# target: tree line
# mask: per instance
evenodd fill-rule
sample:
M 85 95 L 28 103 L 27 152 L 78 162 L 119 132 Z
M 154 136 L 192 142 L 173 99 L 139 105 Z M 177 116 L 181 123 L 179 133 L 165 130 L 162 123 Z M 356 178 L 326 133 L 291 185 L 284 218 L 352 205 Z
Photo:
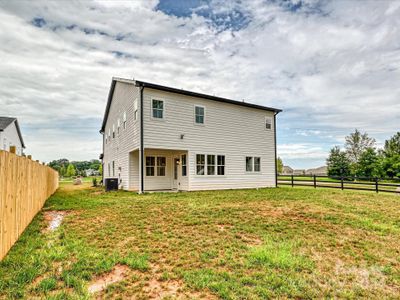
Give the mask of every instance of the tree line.
M 101 173 L 102 175 L 102 165 L 100 161 L 96 159 L 93 159 L 89 161 L 70 161 L 64 158 L 62 159 L 54 160 L 48 163 L 48 167 L 49 166 L 58 171 L 60 176 L 64 177 L 81 176 L 86 176 L 86 170 L 92 169 Z
M 376 140 L 366 133 L 362 133 L 357 129 L 345 138 L 345 142 L 343 151 L 339 146 L 332 147 L 329 156 L 327 160 L 328 176 L 347 176 L 366 177 L 370 178 L 375 177 L 400 177 L 400 132 L 398 132 L 392 137 L 385 141 L 383 149 L 376 149 Z

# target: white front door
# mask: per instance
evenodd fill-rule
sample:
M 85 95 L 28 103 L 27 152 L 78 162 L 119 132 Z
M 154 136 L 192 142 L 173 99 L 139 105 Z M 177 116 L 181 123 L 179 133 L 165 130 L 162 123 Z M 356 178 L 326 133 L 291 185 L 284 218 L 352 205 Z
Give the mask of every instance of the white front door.
M 179 157 L 174 157 L 173 160 L 173 189 L 178 189 L 179 181 Z

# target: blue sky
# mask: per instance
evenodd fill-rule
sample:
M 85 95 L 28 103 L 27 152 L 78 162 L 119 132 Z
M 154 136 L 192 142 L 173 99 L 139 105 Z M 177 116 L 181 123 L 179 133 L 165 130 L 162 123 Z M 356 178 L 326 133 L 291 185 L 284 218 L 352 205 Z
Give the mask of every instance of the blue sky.
M 284 109 L 278 117 L 278 152 L 286 164 L 299 168 L 317 167 L 324 164 L 329 149 L 335 145 L 342 145 L 347 134 L 356 128 L 376 138 L 379 144 L 399 130 L 400 118 L 400 1 L 373 1 L 263 0 L 241 1 L 204 0 L 66 1 L 23 1 L 0 1 L 0 86 L 0 115 L 18 116 L 25 137 L 28 153 L 45 162 L 62 157 L 76 160 L 96 158 L 101 151 L 101 138 L 99 131 L 112 75 L 133 78 Z

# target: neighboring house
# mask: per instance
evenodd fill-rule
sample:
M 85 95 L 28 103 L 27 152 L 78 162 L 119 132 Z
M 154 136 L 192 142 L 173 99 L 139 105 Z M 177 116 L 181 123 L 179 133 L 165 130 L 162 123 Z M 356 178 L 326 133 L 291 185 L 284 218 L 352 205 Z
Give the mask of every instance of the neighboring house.
M 120 188 L 142 192 L 154 190 L 202 190 L 271 187 L 276 187 L 276 133 L 275 122 L 279 109 L 272 108 L 154 84 L 135 80 L 113 78 L 110 89 L 101 131 L 103 135 L 103 178 L 119 178 Z
M 306 170 L 306 174 L 313 175 L 326 176 L 327 174 L 327 166 L 320 166 L 322 167 L 314 168 Z
M 16 155 L 22 155 L 25 145 L 23 140 L 18 122 L 16 118 L 8 117 L 0 117 L 0 150 L 9 151 L 11 146 L 16 146 Z
M 306 174 L 306 170 L 304 169 L 294 169 L 293 171 L 293 175 L 304 175 Z
M 99 176 L 100 174 L 101 173 L 97 170 L 93 169 L 86 169 L 85 171 L 85 175 L 88 176 Z
M 283 166 L 282 174 L 280 175 L 293 175 L 293 171 L 295 171 L 289 166 Z

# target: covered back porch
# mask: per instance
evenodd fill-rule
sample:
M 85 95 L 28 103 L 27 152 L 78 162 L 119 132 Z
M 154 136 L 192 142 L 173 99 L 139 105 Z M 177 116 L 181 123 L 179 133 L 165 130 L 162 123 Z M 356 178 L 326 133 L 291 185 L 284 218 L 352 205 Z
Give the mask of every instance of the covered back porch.
M 133 190 L 140 191 L 141 181 L 141 174 L 143 174 L 144 190 L 142 191 L 169 191 L 188 190 L 188 168 L 187 164 L 188 160 L 188 154 L 187 150 L 154 149 L 146 148 L 144 150 L 143 163 L 143 172 L 141 172 L 141 167 L 139 150 L 132 151 L 129 155 L 129 190 Z

